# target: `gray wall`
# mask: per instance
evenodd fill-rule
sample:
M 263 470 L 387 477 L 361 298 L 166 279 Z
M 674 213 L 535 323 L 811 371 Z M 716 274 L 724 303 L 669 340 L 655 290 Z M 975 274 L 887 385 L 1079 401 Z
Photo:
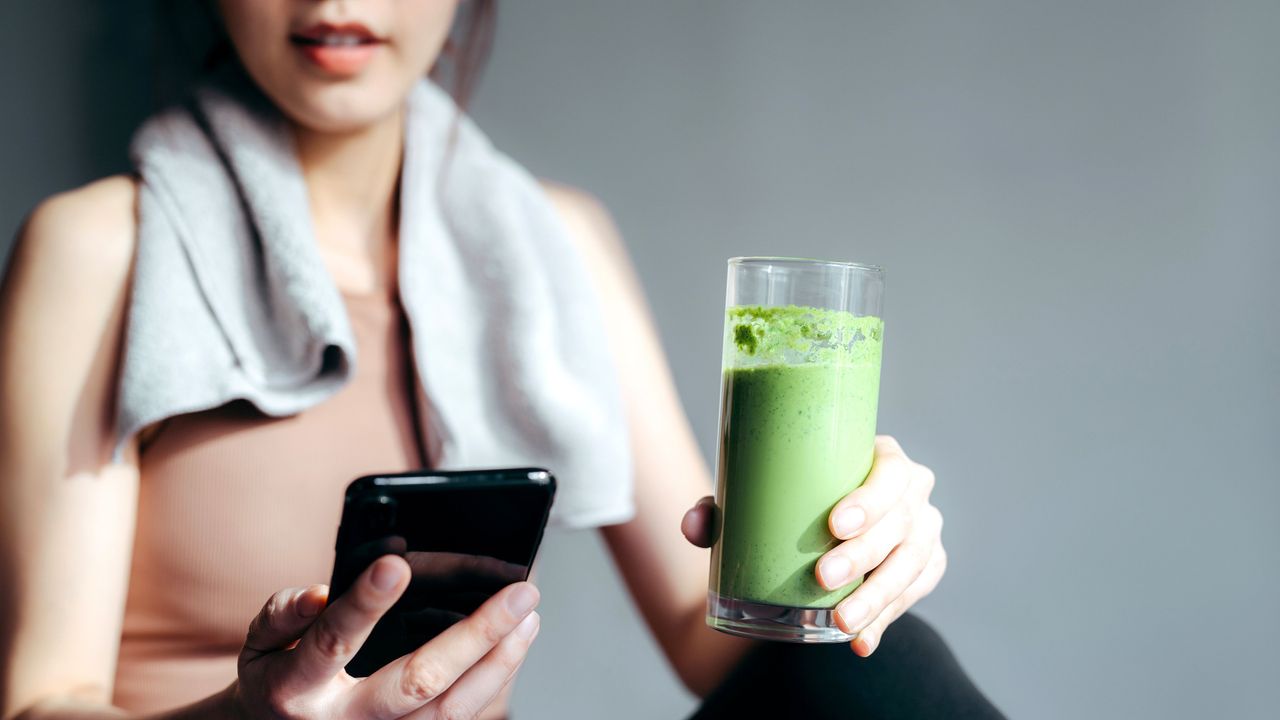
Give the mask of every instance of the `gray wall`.
M 1280 45 L 1280 4 L 1273 2 L 648 2 L 506 2 L 496 54 L 475 111 L 497 142 L 539 174 L 590 188 L 613 209 L 647 288 L 688 411 L 709 458 L 714 434 L 724 258 L 740 254 L 786 254 L 872 261 L 889 269 L 881 426 L 937 471 L 952 567 L 920 612 L 938 626 L 982 687 L 1013 717 L 1264 717 L 1280 704 L 1274 648 L 1280 645 L 1277 502 L 1280 492 Z M 146 39 L 145 0 L 121 2 L 109 18 L 97 1 L 4 4 L 0 47 L 17 57 L 4 61 L 0 219 L 9 228 L 38 196 L 119 166 L 121 140 L 137 112 L 146 54 L 110 41 L 109 31 Z M 549 538 L 544 559 L 545 628 L 517 687 L 517 713 L 525 717 L 677 717 L 692 707 L 648 639 L 592 533 L 562 533 Z

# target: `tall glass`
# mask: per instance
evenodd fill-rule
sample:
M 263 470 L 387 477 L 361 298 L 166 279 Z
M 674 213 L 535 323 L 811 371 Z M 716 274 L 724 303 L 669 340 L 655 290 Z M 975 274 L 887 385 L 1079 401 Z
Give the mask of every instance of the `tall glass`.
M 829 593 L 816 582 L 815 561 L 839 542 L 829 533 L 828 516 L 835 504 L 864 481 L 873 460 L 882 342 L 883 270 L 878 266 L 788 258 L 753 257 L 729 259 L 723 353 L 722 396 L 716 490 L 716 537 L 711 556 L 707 623 L 712 627 L 735 635 L 796 642 L 835 642 L 853 639 L 835 625 L 833 609 L 858 583 Z

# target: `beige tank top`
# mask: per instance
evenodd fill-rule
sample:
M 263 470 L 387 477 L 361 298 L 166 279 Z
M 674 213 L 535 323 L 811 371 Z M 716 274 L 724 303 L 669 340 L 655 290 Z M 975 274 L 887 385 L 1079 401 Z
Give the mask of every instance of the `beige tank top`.
M 416 389 L 404 315 L 393 295 L 344 295 L 358 348 L 356 367 L 348 385 L 325 402 L 287 419 L 266 418 L 245 403 L 169 419 L 141 446 L 139 504 L 130 580 L 114 690 L 114 704 L 132 712 L 153 712 L 186 704 L 220 691 L 235 679 L 237 658 L 249 624 L 271 594 L 280 589 L 329 581 L 345 485 L 359 475 L 431 466 L 427 450 L 420 445 L 413 399 Z

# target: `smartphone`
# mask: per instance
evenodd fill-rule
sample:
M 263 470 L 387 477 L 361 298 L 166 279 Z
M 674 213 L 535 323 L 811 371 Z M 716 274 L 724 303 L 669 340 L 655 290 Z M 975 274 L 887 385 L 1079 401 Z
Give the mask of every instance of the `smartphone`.
M 330 588 L 330 603 L 342 595 L 371 563 L 386 553 L 403 556 L 413 570 L 410 584 L 398 602 L 384 615 L 346 669 L 351 676 L 364 677 L 417 648 L 471 612 L 506 585 L 527 579 L 542 537 L 555 492 L 555 478 L 541 467 L 460 471 L 425 471 L 360 477 L 348 485 L 335 547 L 336 554 Z

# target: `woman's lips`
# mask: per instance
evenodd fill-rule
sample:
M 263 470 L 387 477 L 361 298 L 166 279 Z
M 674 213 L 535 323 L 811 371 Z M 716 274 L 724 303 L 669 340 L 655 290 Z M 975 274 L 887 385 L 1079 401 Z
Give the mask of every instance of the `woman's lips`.
M 337 77 L 351 77 L 357 75 L 371 61 L 381 45 L 386 41 L 377 36 L 364 25 L 356 23 L 337 25 L 326 23 L 320 23 L 290 35 L 290 42 L 314 65 L 324 73 Z

